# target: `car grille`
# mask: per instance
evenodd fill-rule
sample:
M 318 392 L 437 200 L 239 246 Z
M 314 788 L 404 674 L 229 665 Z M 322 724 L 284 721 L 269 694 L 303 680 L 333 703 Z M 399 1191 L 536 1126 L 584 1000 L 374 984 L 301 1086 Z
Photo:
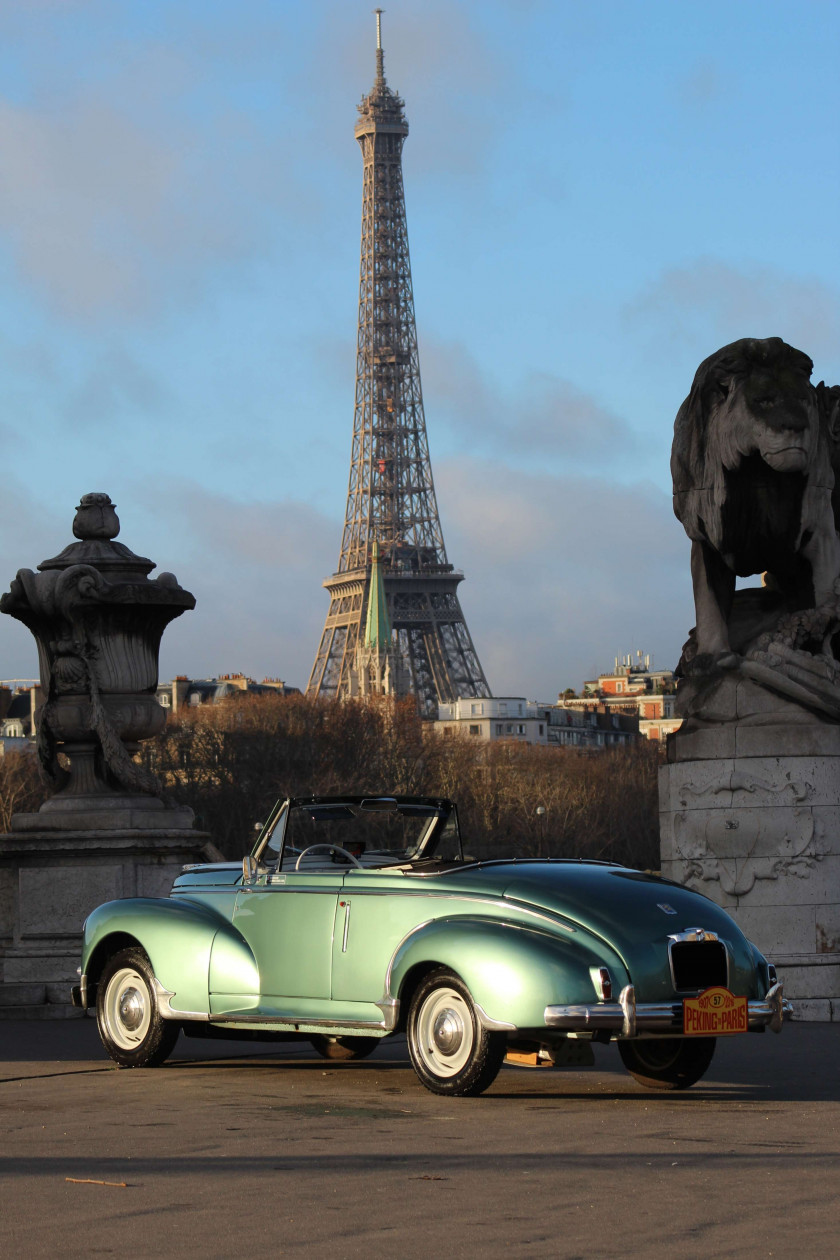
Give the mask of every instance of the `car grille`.
M 706 942 L 674 942 L 671 946 L 671 958 L 675 990 L 698 990 L 713 986 L 726 986 L 728 982 L 727 954 L 725 946 L 718 941 Z

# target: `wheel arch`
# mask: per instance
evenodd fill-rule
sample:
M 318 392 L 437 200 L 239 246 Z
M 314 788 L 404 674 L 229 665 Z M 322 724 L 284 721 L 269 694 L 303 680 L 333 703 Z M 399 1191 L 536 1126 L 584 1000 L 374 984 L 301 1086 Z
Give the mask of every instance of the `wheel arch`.
M 136 948 L 143 949 L 142 943 L 134 936 L 126 931 L 116 930 L 99 940 L 87 959 L 85 970 L 87 981 L 87 1004 L 90 1008 L 95 1005 L 97 987 L 103 971 L 108 962 L 114 955 L 127 948 Z
M 92 966 L 102 969 L 110 957 L 121 948 L 132 946 L 142 949 L 148 959 L 155 977 L 170 996 L 171 1019 L 183 1011 L 185 1017 L 209 1014 L 211 957 L 215 951 L 223 958 L 232 954 L 240 958 L 240 973 L 255 974 L 253 956 L 242 938 L 222 916 L 205 906 L 185 900 L 131 898 L 104 904 L 93 911 L 85 923 L 81 972 L 90 979 Z M 221 949 L 213 951 L 218 937 Z
M 398 993 L 399 1001 L 399 1017 L 394 1032 L 405 1032 L 407 1024 L 408 1015 L 414 995 L 425 977 L 434 971 L 442 968 L 446 965 L 436 960 L 426 960 L 415 963 L 409 967 L 402 979 Z
M 616 953 L 595 939 L 560 935 L 495 919 L 470 916 L 454 916 L 422 924 L 402 941 L 395 952 L 388 971 L 388 996 L 400 998 L 399 1028 L 404 1030 L 412 998 L 426 974 L 442 966 L 464 980 L 484 1022 L 490 1027 L 509 1030 L 543 1026 L 545 1005 L 558 1002 L 592 1002 L 596 995 L 590 972 L 591 967 L 607 965 L 615 986 L 627 984 L 625 967 Z

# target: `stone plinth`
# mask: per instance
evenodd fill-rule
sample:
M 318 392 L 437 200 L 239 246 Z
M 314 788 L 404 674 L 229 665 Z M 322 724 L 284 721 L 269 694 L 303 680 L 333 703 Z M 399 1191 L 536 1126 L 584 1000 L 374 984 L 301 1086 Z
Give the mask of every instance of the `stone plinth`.
M 185 863 L 222 858 L 206 835 L 186 827 L 152 830 L 94 830 L 11 833 L 0 837 L 0 998 L 0 1017 L 25 1007 L 25 1013 L 60 1016 L 70 1012 L 70 985 L 77 983 L 84 918 L 100 903 L 120 897 L 167 897 L 173 880 Z M 161 811 L 171 820 L 177 811 Z
M 800 726 L 772 726 L 735 723 L 682 733 L 672 740 L 668 764 L 660 770 L 661 867 L 663 875 L 696 889 L 726 908 L 750 940 L 775 964 L 799 1019 L 840 1020 L 840 726 L 812 721 Z

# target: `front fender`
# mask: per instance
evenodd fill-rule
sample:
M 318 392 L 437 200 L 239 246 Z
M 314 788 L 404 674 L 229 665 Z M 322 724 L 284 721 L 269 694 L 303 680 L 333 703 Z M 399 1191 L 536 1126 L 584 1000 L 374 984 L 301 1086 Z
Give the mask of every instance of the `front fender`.
M 453 916 L 424 924 L 402 942 L 392 958 L 388 974 L 386 998 L 400 997 L 412 970 L 440 964 L 457 973 L 465 983 L 489 1024 L 505 1028 L 538 1028 L 544 1026 L 545 1006 L 558 1003 L 592 1003 L 597 997 L 589 968 L 608 966 L 616 993 L 630 981 L 620 957 L 605 943 L 578 933 L 569 937 L 491 919 Z
M 106 903 L 92 912 L 85 924 L 81 972 L 95 983 L 108 957 L 118 948 L 122 948 L 126 937 L 136 940 L 148 957 L 156 978 L 171 995 L 169 1006 L 172 1014 L 208 1015 L 210 1011 L 209 993 L 259 994 L 259 971 L 252 952 L 238 932 L 210 908 L 184 900 L 141 898 L 129 898 Z

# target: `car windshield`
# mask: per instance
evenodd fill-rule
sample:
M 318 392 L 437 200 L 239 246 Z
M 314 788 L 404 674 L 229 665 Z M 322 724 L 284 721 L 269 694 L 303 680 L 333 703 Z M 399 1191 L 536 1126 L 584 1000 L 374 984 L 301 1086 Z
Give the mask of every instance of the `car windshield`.
M 356 864 L 368 869 L 418 862 L 433 857 L 449 861 L 462 858 L 455 811 L 448 802 L 379 797 L 324 800 L 292 801 L 278 813 L 258 854 L 264 864 L 282 870 L 306 870 Z

